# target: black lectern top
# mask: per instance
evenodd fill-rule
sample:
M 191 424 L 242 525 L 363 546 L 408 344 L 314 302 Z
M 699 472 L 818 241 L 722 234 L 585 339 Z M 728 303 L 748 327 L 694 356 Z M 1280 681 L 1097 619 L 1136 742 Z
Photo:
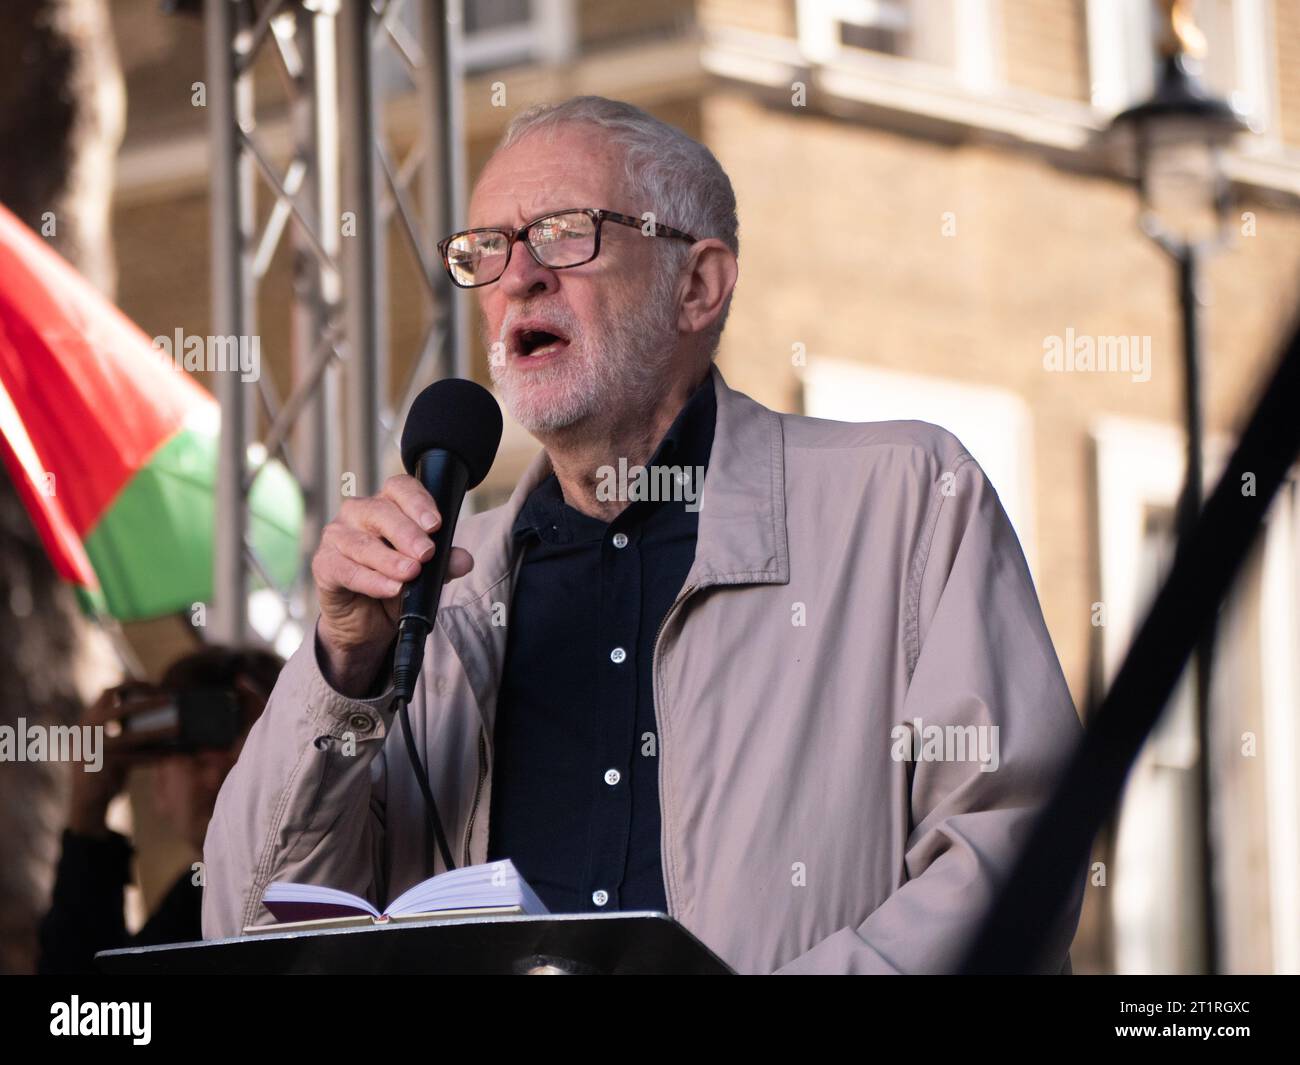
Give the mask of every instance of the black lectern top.
M 566 973 L 707 975 L 731 973 L 730 968 L 678 923 L 663 913 L 622 913 L 444 918 L 361 927 L 263 933 L 219 940 L 107 951 L 96 955 L 97 964 L 107 973 L 128 975 L 217 974 L 340 974 L 481 975 L 557 971 Z

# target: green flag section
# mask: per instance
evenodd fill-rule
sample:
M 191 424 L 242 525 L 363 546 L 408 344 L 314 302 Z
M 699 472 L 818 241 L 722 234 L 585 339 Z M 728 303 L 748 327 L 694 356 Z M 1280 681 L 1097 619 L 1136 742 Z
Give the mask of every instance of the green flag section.
M 217 446 L 216 437 L 185 428 L 166 442 L 118 494 L 83 543 L 99 581 L 99 590 L 84 589 L 82 602 L 124 622 L 190 611 L 195 603 L 212 602 Z M 280 589 L 289 588 L 298 567 L 303 509 L 302 496 L 294 480 L 279 462 L 266 463 L 253 480 L 249 500 L 249 537 L 258 560 Z

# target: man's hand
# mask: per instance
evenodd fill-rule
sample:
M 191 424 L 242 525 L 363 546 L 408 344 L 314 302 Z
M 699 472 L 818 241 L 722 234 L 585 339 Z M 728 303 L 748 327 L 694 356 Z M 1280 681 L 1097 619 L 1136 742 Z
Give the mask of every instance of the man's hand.
M 399 475 L 389 478 L 377 496 L 345 499 L 335 519 L 326 526 L 311 566 L 320 608 L 319 635 L 326 679 L 337 690 L 351 697 L 363 697 L 371 688 L 396 635 L 400 593 L 404 583 L 412 580 L 435 553 L 429 534 L 439 529 L 442 519 L 434 500 L 413 476 Z M 449 561 L 447 579 L 463 576 L 473 568 L 473 559 L 464 549 L 454 548 Z

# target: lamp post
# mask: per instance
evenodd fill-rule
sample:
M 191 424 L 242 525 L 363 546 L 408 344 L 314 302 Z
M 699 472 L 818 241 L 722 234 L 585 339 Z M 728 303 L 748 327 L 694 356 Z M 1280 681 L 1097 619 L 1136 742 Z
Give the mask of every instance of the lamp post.
M 1230 240 L 1231 191 L 1222 167 L 1222 151 L 1248 125 L 1229 103 L 1213 95 L 1200 80 L 1200 61 L 1206 43 L 1191 19 L 1189 5 L 1181 0 L 1165 0 L 1167 19 L 1161 50 L 1163 58 L 1158 84 L 1152 98 L 1116 116 L 1110 128 L 1115 138 L 1129 137 L 1140 198 L 1140 224 L 1143 232 L 1168 254 L 1176 266 L 1184 367 L 1184 410 L 1187 444 L 1186 476 L 1177 508 L 1176 522 L 1180 551 L 1202 507 L 1202 469 L 1201 328 L 1199 294 L 1201 261 Z M 1219 966 L 1210 812 L 1209 700 L 1214 631 L 1211 624 L 1198 643 L 1194 663 L 1195 709 L 1198 746 L 1197 837 L 1201 875 L 1201 919 L 1205 972 L 1217 973 Z

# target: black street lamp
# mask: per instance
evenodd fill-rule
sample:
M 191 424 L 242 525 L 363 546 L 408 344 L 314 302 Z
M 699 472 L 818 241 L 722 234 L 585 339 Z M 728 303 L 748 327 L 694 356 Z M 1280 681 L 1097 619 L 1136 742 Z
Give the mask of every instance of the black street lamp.
M 1183 342 L 1185 423 L 1187 440 L 1186 475 L 1177 510 L 1177 529 L 1180 551 L 1202 505 L 1202 439 L 1200 283 L 1200 259 L 1229 242 L 1231 234 L 1231 188 L 1222 166 L 1223 149 L 1249 126 L 1230 104 L 1212 94 L 1200 79 L 1199 68 L 1205 41 L 1184 4 L 1176 0 L 1166 3 L 1169 18 L 1158 85 L 1152 98 L 1116 116 L 1109 130 L 1114 139 L 1128 138 L 1139 189 L 1141 229 L 1169 255 L 1176 265 Z M 1198 644 L 1194 663 L 1196 726 L 1198 741 L 1198 836 L 1205 971 L 1216 974 L 1219 968 L 1210 813 L 1209 694 L 1215 626 L 1210 625 Z

